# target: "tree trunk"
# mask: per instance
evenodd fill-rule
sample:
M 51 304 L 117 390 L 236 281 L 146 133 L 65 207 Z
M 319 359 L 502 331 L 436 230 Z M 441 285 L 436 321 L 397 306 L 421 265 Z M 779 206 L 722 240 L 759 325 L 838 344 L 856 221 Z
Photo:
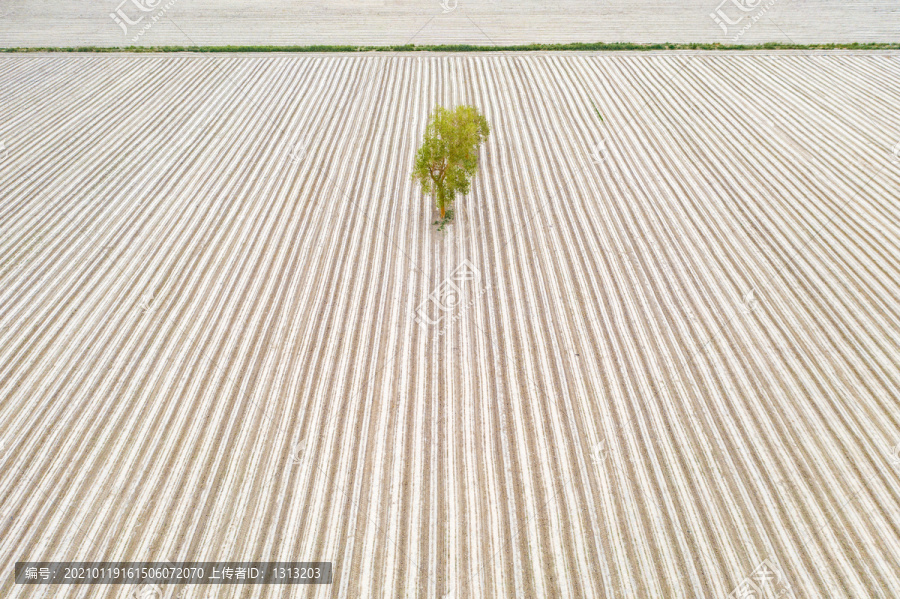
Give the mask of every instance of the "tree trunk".
M 440 206 L 440 214 L 442 221 L 445 217 L 445 207 L 442 203 Z

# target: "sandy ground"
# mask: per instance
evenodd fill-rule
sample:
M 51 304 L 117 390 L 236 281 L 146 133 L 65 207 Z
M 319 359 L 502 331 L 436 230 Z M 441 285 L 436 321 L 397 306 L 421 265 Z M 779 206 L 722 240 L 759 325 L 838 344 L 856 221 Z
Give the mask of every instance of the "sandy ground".
M 272 45 L 355 44 L 377 45 L 466 43 L 492 45 L 537 42 L 710 42 L 733 43 L 900 42 L 900 5 L 894 0 L 641 0 L 488 0 L 480 3 L 469 0 L 346 0 L 335 2 L 231 0 L 4 0 L 0 8 L 0 47 L 39 46 L 217 45 L 240 44 Z
M 772 592 L 784 597 L 900 597 L 900 315 L 900 217 L 900 84 L 897 53 L 653 54 L 598 55 L 138 55 L 17 55 L 0 57 L 0 444 L 0 597 L 39 597 L 11 583 L 12 562 L 30 560 L 321 560 L 335 562 L 335 584 L 329 587 L 170 589 L 169 597 L 725 597 L 770 567 Z M 443 234 L 429 226 L 435 214 L 409 180 L 413 153 L 431 107 L 438 103 L 479 105 L 493 128 L 472 193 L 458 202 L 456 222 Z M 57 587 L 45 597 L 125 597 L 130 588 Z

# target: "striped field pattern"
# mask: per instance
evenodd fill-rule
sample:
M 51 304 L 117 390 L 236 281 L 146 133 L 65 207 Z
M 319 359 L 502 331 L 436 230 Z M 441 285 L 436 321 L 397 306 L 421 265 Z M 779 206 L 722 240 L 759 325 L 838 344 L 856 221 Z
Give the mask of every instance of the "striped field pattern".
M 11 583 L 15 561 L 332 560 L 336 579 L 330 587 L 169 587 L 169 597 L 495 597 L 724 598 L 769 564 L 782 597 L 900 597 L 900 215 L 900 59 L 895 52 L 478 55 L 27 55 L 0 57 L 0 553 L 1 597 L 124 597 L 133 587 L 24 587 Z M 437 104 L 476 104 L 493 127 L 472 192 L 457 202 L 456 221 L 442 233 L 408 173 L 430 109 Z
M 275 45 L 351 44 L 355 45 L 444 44 L 466 43 L 487 46 L 538 43 L 585 42 L 616 42 L 647 43 L 690 42 L 755 44 L 769 42 L 798 44 L 900 41 L 900 4 L 893 0 L 419 0 L 4 0 L 0 8 L 0 47 Z

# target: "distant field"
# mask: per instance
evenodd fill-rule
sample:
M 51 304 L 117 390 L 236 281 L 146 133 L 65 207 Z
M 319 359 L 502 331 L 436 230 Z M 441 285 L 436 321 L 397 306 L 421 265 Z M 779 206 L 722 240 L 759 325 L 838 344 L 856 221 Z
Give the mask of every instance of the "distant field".
M 0 62 L 0 597 L 39 597 L 10 582 L 13 562 L 29 560 L 331 560 L 336 568 L 332 587 L 173 589 L 184 597 L 724 597 L 771 565 L 783 597 L 900 597 L 900 315 L 900 147 L 898 52 L 573 55 L 9 55 Z M 471 195 L 458 202 L 456 222 L 442 234 L 409 177 L 414 151 L 434 104 L 476 103 L 493 127 Z M 124 597 L 132 588 L 55 587 L 50 597 Z
M 326 44 L 374 45 L 465 43 L 483 45 L 578 42 L 656 42 L 756 43 L 773 42 L 800 44 L 823 43 L 900 42 L 900 5 L 894 0 L 491 0 L 334 0 L 313 2 L 306 0 L 25 0 L 5 0 L 0 8 L 0 47 L 216 45 L 303 45 Z

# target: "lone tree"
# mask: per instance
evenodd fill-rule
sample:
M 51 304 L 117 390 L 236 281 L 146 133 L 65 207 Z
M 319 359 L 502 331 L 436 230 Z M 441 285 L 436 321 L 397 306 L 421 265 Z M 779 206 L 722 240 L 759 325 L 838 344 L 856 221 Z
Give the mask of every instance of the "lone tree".
M 433 195 L 442 220 L 441 228 L 451 219 L 453 213 L 450 209 L 457 193 L 468 194 L 471 181 L 476 172 L 480 146 L 489 135 L 489 127 L 486 119 L 474 106 L 462 105 L 452 110 L 439 106 L 433 112 L 426 129 L 422 145 L 418 150 L 412 177 L 420 182 L 423 193 Z

